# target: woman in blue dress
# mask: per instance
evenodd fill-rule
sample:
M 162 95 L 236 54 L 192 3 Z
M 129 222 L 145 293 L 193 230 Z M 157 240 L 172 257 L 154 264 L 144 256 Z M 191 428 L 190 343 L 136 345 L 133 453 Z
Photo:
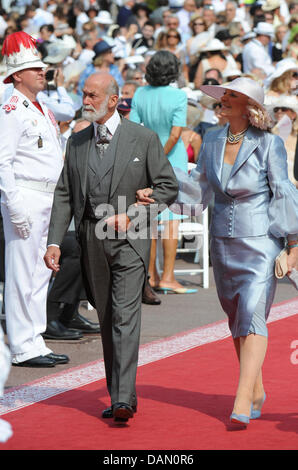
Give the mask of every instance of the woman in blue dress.
M 188 168 L 188 156 L 183 142 L 181 138 L 182 129 L 186 127 L 187 109 L 187 97 L 185 92 L 170 85 L 177 80 L 179 73 L 179 63 L 175 55 L 168 51 L 161 50 L 155 53 L 147 65 L 145 77 L 149 85 L 137 89 L 133 98 L 130 120 L 143 124 L 157 133 L 164 148 L 165 153 L 173 167 L 177 167 L 187 174 Z M 182 293 L 194 293 L 197 289 L 186 289 L 175 279 L 174 268 L 177 246 L 179 222 L 183 216 L 176 215 L 167 209 L 159 216 L 164 226 L 164 231 L 167 235 L 163 239 L 163 245 L 164 263 L 162 276 L 160 280 L 156 267 L 156 240 L 152 240 L 151 255 L 149 267 L 150 285 L 163 292 Z
M 191 204 L 202 203 L 205 209 L 214 193 L 215 199 L 211 227 L 211 256 L 218 296 L 223 309 L 228 316 L 229 324 L 240 365 L 240 375 L 233 409 L 230 420 L 238 426 L 247 426 L 250 420 L 261 417 L 261 409 L 266 397 L 262 379 L 262 367 L 267 348 L 268 334 L 266 323 L 274 297 L 276 286 L 274 271 L 275 258 L 286 244 L 288 251 L 288 270 L 298 269 L 298 191 L 288 178 L 286 151 L 282 139 L 268 131 L 269 119 L 263 106 L 264 94 L 262 87 L 255 81 L 247 78 L 239 78 L 223 86 L 205 85 L 200 89 L 222 103 L 221 115 L 229 120 L 223 129 L 209 131 L 203 140 L 196 168 L 186 178 L 183 172 L 176 171 L 180 189 L 178 202 Z M 138 192 L 138 199 L 145 203 L 152 202 L 149 189 Z

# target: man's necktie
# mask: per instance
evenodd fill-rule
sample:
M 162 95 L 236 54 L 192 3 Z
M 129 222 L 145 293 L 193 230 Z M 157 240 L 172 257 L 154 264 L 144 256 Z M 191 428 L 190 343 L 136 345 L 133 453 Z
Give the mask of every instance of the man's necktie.
M 100 154 L 100 158 L 103 158 L 103 156 L 109 144 L 110 140 L 112 136 L 110 136 L 107 128 L 103 123 L 102 125 L 98 125 L 97 130 L 96 143 L 96 147 L 97 145 Z

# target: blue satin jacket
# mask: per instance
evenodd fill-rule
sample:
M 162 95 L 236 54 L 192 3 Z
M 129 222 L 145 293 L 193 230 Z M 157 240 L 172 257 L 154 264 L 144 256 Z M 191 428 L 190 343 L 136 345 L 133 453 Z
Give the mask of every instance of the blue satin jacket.
M 298 191 L 288 178 L 287 155 L 282 139 L 276 135 L 251 127 L 247 130 L 230 175 L 226 187 L 222 187 L 221 178 L 228 125 L 220 129 L 211 130 L 206 133 L 201 147 L 197 166 L 188 177 L 175 169 L 176 175 L 179 182 L 179 190 L 178 203 L 203 204 L 204 209 L 208 205 L 214 192 L 215 202 L 212 216 L 211 235 L 219 237 L 247 237 L 271 234 L 277 238 L 298 235 Z

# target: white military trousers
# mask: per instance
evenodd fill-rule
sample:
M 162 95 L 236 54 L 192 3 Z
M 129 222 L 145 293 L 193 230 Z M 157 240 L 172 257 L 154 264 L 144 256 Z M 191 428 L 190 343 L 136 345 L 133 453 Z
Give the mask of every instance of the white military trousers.
M 51 272 L 46 266 L 43 259 L 46 249 L 48 230 L 53 198 L 53 194 L 19 187 L 24 203 L 24 209 L 28 211 L 33 222 L 30 235 L 27 239 L 20 238 L 10 220 L 6 206 L 1 203 L 5 238 L 5 315 L 8 340 L 13 363 L 18 363 L 42 355 L 46 355 L 52 352 L 46 345 L 41 333 L 46 331 L 47 319 L 47 293 Z

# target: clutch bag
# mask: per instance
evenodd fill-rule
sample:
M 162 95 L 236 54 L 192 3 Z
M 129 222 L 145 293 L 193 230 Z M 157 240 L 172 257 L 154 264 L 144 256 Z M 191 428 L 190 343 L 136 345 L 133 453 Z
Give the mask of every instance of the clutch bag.
M 275 274 L 276 278 L 281 279 L 287 275 L 288 275 L 288 278 L 295 288 L 298 290 L 298 271 L 294 269 L 292 269 L 292 273 L 288 274 L 288 269 L 287 258 L 288 254 L 287 249 L 283 249 L 276 258 L 275 261 Z
M 275 259 L 275 274 L 276 278 L 281 279 L 286 275 L 288 271 L 287 256 L 288 256 L 286 247 L 284 248 Z

